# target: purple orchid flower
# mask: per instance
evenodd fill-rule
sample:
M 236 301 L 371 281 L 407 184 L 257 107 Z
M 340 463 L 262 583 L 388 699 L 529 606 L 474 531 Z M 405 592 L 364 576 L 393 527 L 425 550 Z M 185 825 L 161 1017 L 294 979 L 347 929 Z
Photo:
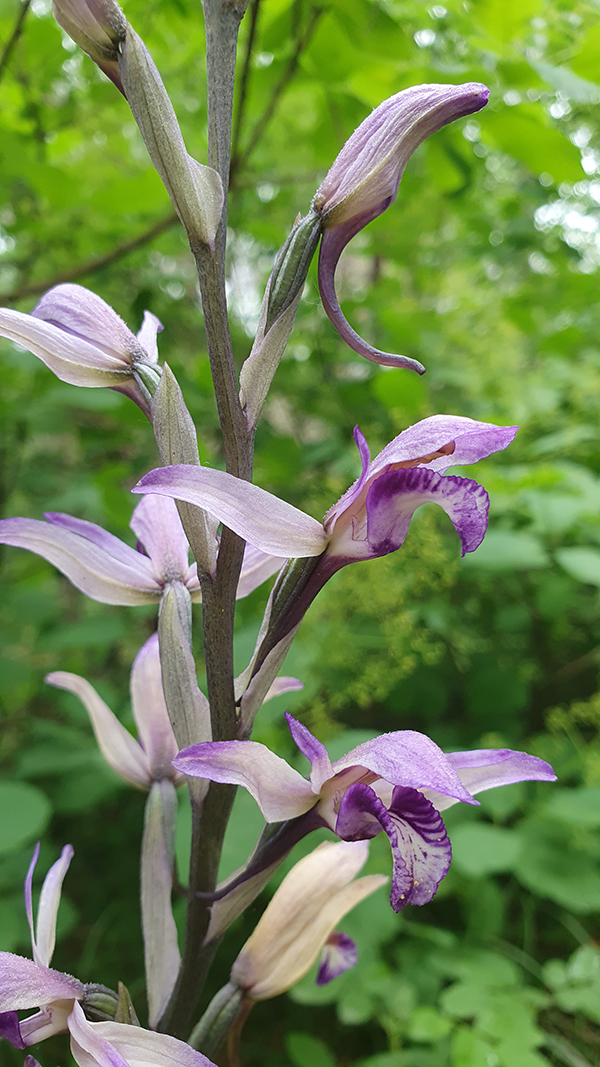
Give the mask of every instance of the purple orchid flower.
M 56 934 L 56 921 L 63 881 L 73 855 L 71 845 L 64 846 L 60 857 L 50 869 L 43 883 L 38 910 L 36 926 L 34 931 L 32 900 L 32 880 L 39 853 L 38 843 L 25 880 L 25 902 L 28 921 L 31 932 L 33 960 L 6 952 L 0 952 L 0 1037 L 4 1037 L 15 1047 L 21 1049 L 53 1035 L 67 1030 L 67 1021 L 75 1002 L 84 999 L 85 987 L 77 979 L 50 968 Z M 40 1008 L 36 1014 L 19 1021 L 18 1010 Z
M 294 741 L 312 766 L 308 781 L 264 745 L 249 741 L 207 742 L 184 749 L 173 762 L 183 774 L 244 786 L 254 797 L 268 823 L 288 823 L 273 840 L 280 856 L 305 834 L 318 827 L 328 827 L 344 841 L 368 840 L 384 830 L 392 849 L 393 871 L 390 904 L 398 912 L 408 904 L 422 905 L 431 901 L 450 866 L 451 846 L 440 812 L 458 802 L 477 804 L 472 794 L 491 788 L 525 780 L 555 781 L 556 777 L 550 765 L 537 757 L 507 749 L 445 753 L 427 736 L 408 729 L 385 734 L 363 744 L 332 764 L 326 749 L 302 723 L 285 714 Z M 275 861 L 268 848 L 260 859 L 263 866 Z M 257 871 L 249 866 L 243 877 L 251 877 Z
M 324 308 L 337 331 L 354 351 L 381 365 L 408 367 L 422 374 L 425 368 L 417 360 L 379 351 L 367 343 L 350 327 L 340 308 L 335 289 L 335 271 L 343 249 L 357 233 L 389 207 L 396 198 L 401 178 L 408 160 L 417 147 L 430 135 L 456 119 L 479 111 L 488 102 L 489 90 L 480 83 L 467 83 L 459 86 L 430 84 L 415 86 L 404 90 L 380 104 L 354 132 L 342 149 L 314 197 L 312 209 L 322 219 L 323 234 L 319 259 L 319 286 Z
M 157 317 L 146 310 L 141 328 L 136 337 L 112 308 L 90 290 L 76 284 L 61 284 L 47 291 L 30 315 L 4 307 L 0 309 L 0 334 L 23 347 L 42 360 L 60 380 L 77 386 L 108 387 L 127 395 L 149 416 L 148 400 L 134 377 L 134 371 L 144 367 L 158 374 L 158 351 L 156 337 L 163 328 Z
M 489 499 L 485 490 L 474 481 L 456 476 L 442 476 L 449 466 L 472 464 L 508 446 L 516 434 L 517 427 L 501 427 L 459 416 L 436 415 L 407 428 L 371 461 L 365 438 L 357 427 L 355 437 L 362 461 L 362 474 L 327 514 L 321 523 L 257 486 L 220 471 L 187 465 L 172 466 L 152 471 L 142 479 L 132 492 L 166 495 L 199 506 L 257 548 L 271 555 L 295 558 L 310 557 L 294 596 L 288 598 L 284 617 L 277 621 L 277 627 L 261 657 L 296 626 L 318 592 L 335 572 L 349 563 L 384 556 L 403 545 L 416 507 L 429 502 L 439 504 L 451 520 L 460 537 L 463 555 L 478 548 L 487 529 Z
M 135 508 L 130 525 L 138 540 L 138 551 L 95 524 L 61 513 L 46 513 L 46 521 L 27 518 L 10 518 L 0 521 L 0 542 L 33 551 L 54 565 L 83 593 L 100 602 L 119 605 L 137 605 L 159 602 L 168 583 L 181 582 L 189 591 L 192 601 L 199 602 L 201 597 L 196 564 L 189 565 L 189 548 L 175 504 L 158 496 L 149 496 Z M 246 553 L 237 593 L 238 597 L 244 597 L 281 567 L 281 559 L 267 556 L 262 550 L 250 546 Z

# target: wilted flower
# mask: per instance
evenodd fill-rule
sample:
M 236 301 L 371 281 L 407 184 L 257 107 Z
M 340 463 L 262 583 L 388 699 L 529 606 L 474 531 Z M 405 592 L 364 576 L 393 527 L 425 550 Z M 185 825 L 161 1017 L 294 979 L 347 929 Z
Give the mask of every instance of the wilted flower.
M 53 0 L 53 13 L 58 23 L 77 44 L 95 61 L 98 66 L 114 83 L 120 91 L 124 92 L 119 74 L 118 61 L 120 45 L 124 39 L 127 25 L 125 17 L 115 0 Z
M 36 553 L 56 566 L 74 585 L 88 596 L 103 603 L 122 605 L 138 605 L 161 601 L 166 585 L 175 582 L 183 583 L 193 601 L 200 602 L 201 596 L 196 564 L 189 565 L 189 548 L 176 507 L 173 502 L 155 495 L 144 499 L 134 510 L 130 525 L 138 540 L 138 548 L 134 549 L 97 525 L 62 513 L 46 513 L 46 521 L 26 518 L 9 518 L 0 521 L 0 543 L 27 549 Z M 280 567 L 281 559 L 266 556 L 262 551 L 252 548 L 246 554 L 238 589 L 238 597 L 246 596 Z
M 43 361 L 62 381 L 79 386 L 111 388 L 128 395 L 149 415 L 148 402 L 134 376 L 134 372 L 145 368 L 155 375 L 159 374 L 156 336 L 163 328 L 157 317 L 146 310 L 141 328 L 136 337 L 112 308 L 93 292 L 79 285 L 61 284 L 48 291 L 30 314 L 4 308 L 0 308 L 0 334 L 25 348 Z
M 356 234 L 385 210 L 396 198 L 400 181 L 408 159 L 423 140 L 452 121 L 480 110 L 488 100 L 489 90 L 480 83 L 468 83 L 461 85 L 421 85 L 406 89 L 380 104 L 354 132 L 342 149 L 313 199 L 313 211 L 321 218 L 323 231 L 319 260 L 319 287 L 325 310 L 336 329 L 353 350 L 381 365 L 409 367 L 422 373 L 425 367 L 408 357 L 381 352 L 367 343 L 350 327 L 339 306 L 334 284 L 335 270 L 343 249 Z
M 314 963 L 321 951 L 325 950 L 324 959 L 317 978 L 317 984 L 325 985 L 357 962 L 356 948 L 351 938 L 336 933 L 330 947 L 328 943 L 335 926 L 346 913 L 387 881 L 385 876 L 373 875 L 354 880 L 368 858 L 368 841 L 356 842 L 324 843 L 296 864 L 284 879 L 236 960 L 231 971 L 231 981 L 243 990 L 246 997 L 252 1000 L 265 1000 L 279 995 L 298 982 Z M 337 960 L 333 958 L 334 945 L 337 950 Z
M 501 785 L 527 780 L 553 781 L 556 777 L 550 765 L 537 757 L 506 749 L 444 753 L 429 737 L 412 730 L 393 731 L 360 745 L 332 765 L 325 747 L 300 723 L 287 713 L 286 718 L 296 745 L 312 765 L 308 781 L 264 745 L 249 741 L 209 742 L 191 746 L 180 753 L 173 763 L 184 774 L 244 786 L 252 794 L 268 823 L 290 822 L 274 839 L 274 847 L 265 849 L 260 859 L 264 867 L 288 849 L 286 837 L 301 838 L 304 818 L 304 834 L 318 827 L 329 827 L 344 841 L 367 840 L 384 831 L 389 838 L 393 860 L 391 906 L 398 912 L 408 904 L 423 905 L 431 900 L 450 865 L 451 847 L 440 812 L 459 801 L 477 805 L 472 794 Z M 243 877 L 251 877 L 257 870 L 249 865 Z

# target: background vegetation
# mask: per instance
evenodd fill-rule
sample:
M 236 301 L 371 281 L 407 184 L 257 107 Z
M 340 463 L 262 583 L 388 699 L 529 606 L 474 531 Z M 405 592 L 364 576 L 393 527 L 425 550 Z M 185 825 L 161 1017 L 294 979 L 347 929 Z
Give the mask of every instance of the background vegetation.
M 364 335 L 385 350 L 405 352 L 427 364 L 426 379 L 368 364 L 342 345 L 323 314 L 311 273 L 288 352 L 278 373 L 257 439 L 256 481 L 319 517 L 347 486 L 358 468 L 351 430 L 358 421 L 375 451 L 409 423 L 436 412 L 522 425 L 514 447 L 471 472 L 492 494 L 492 526 L 481 549 L 460 562 L 456 535 L 439 509 L 421 509 L 403 551 L 338 573 L 308 614 L 285 670 L 302 678 L 305 689 L 266 706 L 254 736 L 294 758 L 282 717 L 289 706 L 337 752 L 380 731 L 407 727 L 427 731 L 445 748 L 510 745 L 551 759 L 560 778 L 557 786 L 513 786 L 485 795 L 480 809 L 454 807 L 447 817 L 455 854 L 452 869 L 432 905 L 394 916 L 381 889 L 344 922 L 360 945 L 361 966 L 319 992 L 310 976 L 285 997 L 257 1006 L 245 1029 L 246 1064 L 303 1067 L 583 1067 L 600 1063 L 599 843 L 600 809 L 600 428 L 600 304 L 596 290 L 600 257 L 600 4 L 595 0 L 451 0 L 430 6 L 417 0 L 252 0 L 242 28 L 229 265 L 230 296 L 237 357 L 246 357 L 273 256 L 349 133 L 381 99 L 417 82 L 484 80 L 492 90 L 487 110 L 436 135 L 411 159 L 395 206 L 352 243 L 339 269 L 345 310 Z M 0 0 L 0 289 L 3 304 L 30 311 L 39 293 L 60 280 L 76 280 L 98 291 L 137 330 L 146 306 L 164 322 L 160 353 L 174 368 L 199 427 L 203 460 L 219 466 L 221 458 L 193 264 L 124 100 L 54 24 L 48 0 Z M 1 650 L 0 948 L 28 953 L 21 885 L 36 837 L 42 836 L 42 872 L 69 840 L 76 848 L 61 911 L 55 965 L 86 980 L 127 983 L 144 1018 L 137 862 L 143 802 L 101 763 L 85 713 L 73 697 L 43 685 L 46 671 L 71 670 L 89 678 L 126 723 L 131 723 L 127 691 L 131 659 L 154 626 L 154 610 L 104 607 L 87 600 L 45 562 L 17 549 L 2 552 Z M 144 417 L 118 393 L 65 386 L 30 355 L 3 341 L 0 354 L 0 507 L 5 517 L 63 510 L 99 523 L 126 539 L 133 503 L 127 489 L 157 461 Z M 205 159 L 205 101 L 202 16 L 196 0 L 127 0 L 126 14 L 153 52 L 175 104 L 191 154 Z M 240 795 L 223 863 L 229 869 L 244 857 L 261 820 L 252 802 Z M 215 991 L 264 905 L 262 898 L 229 934 L 207 995 Z M 268 593 L 264 588 L 239 605 L 238 652 L 243 667 Z M 39 1046 L 43 1065 L 70 1064 L 63 1038 Z M 389 871 L 387 844 L 373 841 L 370 869 Z M 21 1063 L 23 1054 L 1 1047 L 1 1067 Z M 181 867 L 185 879 L 185 810 L 182 805 Z

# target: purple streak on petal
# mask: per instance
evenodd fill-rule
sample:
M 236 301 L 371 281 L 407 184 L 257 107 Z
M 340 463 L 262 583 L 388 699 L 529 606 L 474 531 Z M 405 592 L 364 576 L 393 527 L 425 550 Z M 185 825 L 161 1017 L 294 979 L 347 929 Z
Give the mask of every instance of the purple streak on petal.
M 0 542 L 32 551 L 56 566 L 74 585 L 88 596 L 101 602 L 120 605 L 143 604 L 157 602 L 163 590 L 154 577 L 152 563 L 131 549 L 128 563 L 111 555 L 105 548 L 55 521 L 49 522 L 24 518 L 10 518 L 0 521 Z
M 425 371 L 424 366 L 418 361 L 406 356 L 383 352 L 371 346 L 354 331 L 346 319 L 340 307 L 335 288 L 335 271 L 343 249 L 356 233 L 385 210 L 393 200 L 388 197 L 374 209 L 367 211 L 356 217 L 324 231 L 321 242 L 318 265 L 318 282 L 322 302 L 325 311 L 336 330 L 349 347 L 369 360 L 384 366 L 409 368 L 422 375 Z
M 289 676 L 278 676 L 271 685 L 264 698 L 263 703 L 289 692 L 301 691 L 305 685 L 299 680 Z
M 167 778 L 181 780 L 172 767 L 172 761 L 178 753 L 178 747 L 169 718 L 163 692 L 159 652 L 158 634 L 154 633 L 145 643 L 136 655 L 131 671 L 130 685 L 132 708 L 140 742 L 148 760 L 150 777 L 156 780 Z
M 184 748 L 173 761 L 173 766 L 185 775 L 244 786 L 256 800 L 267 822 L 280 822 L 301 815 L 315 805 L 317 798 L 308 782 L 282 759 L 263 745 L 255 742 L 234 740 L 226 742 L 205 742 Z
M 357 500 L 362 491 L 369 474 L 370 460 L 370 453 L 367 441 L 359 427 L 355 425 L 354 432 L 354 439 L 360 454 L 362 470 L 359 477 L 340 499 L 326 514 L 322 523 L 327 533 L 331 533 L 336 520 L 341 514 Z
M 430 901 L 437 890 L 439 883 L 448 871 L 451 857 L 451 848 L 441 816 L 429 801 L 418 791 L 408 788 L 395 788 L 389 811 L 370 787 L 361 783 L 354 783 L 346 792 L 341 802 L 335 832 L 345 840 L 357 840 L 377 835 L 376 824 L 385 831 L 389 839 L 394 863 L 390 901 L 392 908 L 398 912 L 408 904 L 421 905 Z
M 282 563 L 282 557 L 268 554 L 248 543 L 245 548 L 244 557 L 236 594 L 237 599 L 245 598 L 266 580 L 281 569 Z
M 69 283 L 55 286 L 44 295 L 32 312 L 32 316 L 52 324 L 67 333 L 95 346 L 102 352 L 121 360 L 126 365 L 130 365 L 134 354 L 143 355 L 139 343 L 123 321 L 107 303 L 94 293 L 79 285 Z
M 48 967 L 51 960 L 55 945 L 57 917 L 63 881 L 73 857 L 74 851 L 71 845 L 65 845 L 58 860 L 51 867 L 44 880 L 38 904 L 38 910 L 36 926 L 36 950 L 33 958 L 42 965 Z
M 130 526 L 135 535 L 145 548 L 152 562 L 158 579 L 184 581 L 189 568 L 189 548 L 174 499 L 150 494 L 139 501 L 133 513 Z
M 556 781 L 556 776 L 550 764 L 540 758 L 520 752 L 507 749 L 495 750 L 485 749 L 451 753 L 445 756 L 465 786 L 473 794 L 492 788 L 527 780 Z M 438 810 L 444 810 L 453 803 L 438 792 L 428 790 L 426 794 Z
M 318 971 L 315 982 L 317 986 L 324 986 L 358 963 L 358 951 L 355 943 L 352 938 L 340 931 L 334 931 L 329 936 L 321 952 Z
M 137 340 L 145 352 L 149 362 L 156 363 L 159 357 L 157 342 L 157 334 L 163 331 L 164 327 L 158 318 L 154 314 L 145 309 L 142 326 L 137 334 Z
M 85 986 L 75 978 L 49 968 L 41 967 L 32 960 L 7 952 L 0 952 L 0 1012 L 33 1008 L 50 1004 L 55 1001 L 82 998 Z
M 390 464 L 422 462 L 427 468 L 442 472 L 451 466 L 473 464 L 507 447 L 515 437 L 518 427 L 513 426 L 505 427 L 452 415 L 435 415 L 427 418 L 406 429 L 384 448 L 372 461 L 369 471 L 369 477 L 385 470 Z M 454 451 L 436 457 L 435 453 L 454 442 Z
M 384 734 L 360 745 L 333 764 L 333 774 L 337 775 L 351 767 L 359 766 L 369 770 L 385 781 L 395 786 L 409 787 L 415 790 L 429 788 L 467 803 L 476 804 L 469 792 L 465 789 L 452 765 L 439 747 L 427 735 L 411 730 L 402 730 Z
M 23 1050 L 26 1046 L 23 1040 L 20 1029 L 18 1015 L 16 1011 L 0 1012 L 0 1039 L 4 1038 L 16 1049 Z
M 157 494 L 185 501 L 203 509 L 251 544 L 269 554 L 285 557 L 302 557 L 319 555 L 326 547 L 326 537 L 321 523 L 257 486 L 222 471 L 189 465 L 178 465 L 156 469 L 147 474 L 131 492 Z
M 39 841 L 34 848 L 33 856 L 28 869 L 25 880 L 24 885 L 25 909 L 31 936 L 32 952 L 35 960 L 36 954 L 36 943 L 33 916 L 32 893 L 32 886 L 34 871 L 39 858 L 40 848 Z
M 472 480 L 453 476 L 442 476 L 424 467 L 385 473 L 372 483 L 367 495 L 367 542 L 355 542 L 361 558 L 367 558 L 367 551 L 372 556 L 382 556 L 399 548 L 404 542 L 415 510 L 422 504 L 431 502 L 440 505 L 451 520 L 461 540 L 462 554 L 474 551 L 483 539 L 488 524 L 489 498 L 485 489 Z
M 63 513 L 46 512 L 43 517 L 51 524 L 71 531 L 96 545 L 107 553 L 110 557 L 123 563 L 128 566 L 137 566 L 138 562 L 136 551 L 124 542 L 95 523 Z
M 325 781 L 333 776 L 332 766 L 327 750 L 323 744 L 315 738 L 305 725 L 301 723 L 290 714 L 286 712 L 285 717 L 293 739 L 298 748 L 309 761 L 311 765 L 310 781 L 313 792 L 318 795 Z

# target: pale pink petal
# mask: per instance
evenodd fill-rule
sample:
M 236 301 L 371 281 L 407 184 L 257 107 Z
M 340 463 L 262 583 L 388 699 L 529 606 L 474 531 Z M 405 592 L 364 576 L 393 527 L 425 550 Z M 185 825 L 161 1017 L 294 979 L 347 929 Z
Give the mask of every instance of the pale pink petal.
M 283 821 L 301 815 L 315 805 L 317 798 L 308 782 L 282 759 L 263 745 L 249 741 L 229 741 L 225 742 L 207 742 L 190 746 L 182 751 L 172 763 L 181 773 L 218 782 L 224 782 L 244 786 L 256 800 L 267 822 Z
M 189 546 L 179 516 L 175 502 L 167 497 L 148 495 L 138 503 L 133 513 L 130 526 L 150 557 L 158 575 L 165 580 L 185 580 L 189 567 Z
M 126 361 L 104 351 L 80 338 L 72 336 L 56 326 L 11 309 L 2 308 L 0 312 L 0 335 L 23 347 L 39 358 L 60 380 L 74 385 L 91 387 L 116 386 L 131 377 L 131 370 Z
M 237 599 L 241 599 L 247 596 L 270 577 L 281 569 L 282 563 L 281 556 L 270 555 L 250 544 L 246 544 L 243 562 L 236 595 Z
M 89 1023 L 79 1005 L 75 1004 L 73 1012 L 69 1019 L 69 1029 L 72 1036 L 71 1051 L 79 1067 L 213 1067 L 209 1059 L 186 1043 L 168 1035 L 152 1032 L 137 1026 L 109 1022 Z
M 385 469 L 390 464 L 418 461 L 429 468 L 441 472 L 452 466 L 474 464 L 507 447 L 513 440 L 518 430 L 517 426 L 506 427 L 452 415 L 436 415 L 427 418 L 408 428 L 385 447 L 370 464 L 369 477 Z M 436 456 L 439 451 L 454 441 L 455 447 L 453 452 Z
M 100 749 L 107 762 L 121 777 L 138 788 L 149 789 L 152 779 L 148 757 L 139 744 L 125 728 L 87 680 L 77 675 L 66 672 L 59 671 L 50 673 L 45 679 L 48 684 L 71 692 L 81 700 L 88 713 Z
M 181 465 L 157 469 L 145 476 L 132 491 L 136 493 L 160 494 L 188 502 L 202 508 L 255 547 L 269 554 L 284 557 L 301 557 L 318 555 L 324 551 L 327 540 L 321 523 L 257 486 L 219 470 L 188 465 Z
M 40 966 L 32 960 L 7 952 L 0 952 L 0 1012 L 33 1008 L 48 1005 L 55 1001 L 82 998 L 84 993 L 84 985 L 75 978 L 52 969 Z
M 152 575 L 151 565 L 140 553 L 131 553 L 137 557 L 134 565 L 128 565 L 110 555 L 102 548 L 72 531 L 47 522 L 26 518 L 8 518 L 0 522 L 0 542 L 32 551 L 56 566 L 78 589 L 93 599 L 106 603 L 120 605 L 134 605 L 158 602 L 163 590 Z
M 35 963 L 42 964 L 37 955 L 36 942 L 34 928 L 32 897 L 32 885 L 34 872 L 39 858 L 40 848 L 40 844 L 38 841 L 35 846 L 33 856 L 26 875 L 24 886 L 24 893 L 26 914 L 30 931 L 32 947 L 32 953 Z
M 130 367 L 133 358 L 141 355 L 139 343 L 120 316 L 98 295 L 84 287 L 75 284 L 68 283 L 57 285 L 44 294 L 31 314 L 34 318 L 57 327 L 66 335 L 94 346 L 102 353 Z
M 158 361 L 158 357 L 157 334 L 165 329 L 159 319 L 152 313 L 147 310 L 144 313 L 143 322 L 141 327 L 137 334 L 137 340 L 145 351 L 150 362 L 155 363 Z
M 54 951 L 56 935 L 56 923 L 63 881 L 74 854 L 72 846 L 67 844 L 62 850 L 60 857 L 49 870 L 43 883 L 38 905 L 36 929 L 36 952 L 33 958 L 43 966 L 49 966 Z
M 549 763 L 537 757 L 520 752 L 507 749 L 494 750 L 486 749 L 446 754 L 446 759 L 467 789 L 472 794 L 512 783 L 531 780 L 546 781 L 555 781 L 557 777 Z M 439 811 L 445 810 L 457 801 L 435 789 L 426 789 L 422 791 Z
M 303 689 L 304 685 L 301 681 L 290 676 L 278 676 L 271 685 L 263 701 L 265 703 L 274 698 L 289 692 L 298 691 Z
M 159 650 L 158 634 L 153 634 L 138 652 L 133 664 L 130 679 L 130 688 L 133 714 L 137 725 L 139 739 L 147 759 L 150 776 L 154 779 L 177 777 L 171 764 L 178 751 L 178 747 L 169 718 L 163 692 Z

